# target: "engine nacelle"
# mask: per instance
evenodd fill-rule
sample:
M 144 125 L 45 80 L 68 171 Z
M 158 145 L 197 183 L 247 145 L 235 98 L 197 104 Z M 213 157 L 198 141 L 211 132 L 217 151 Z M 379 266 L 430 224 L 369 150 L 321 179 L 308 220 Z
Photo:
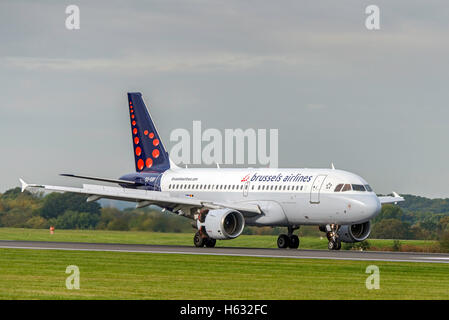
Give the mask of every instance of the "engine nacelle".
M 346 225 L 341 226 L 338 232 L 339 237 L 342 242 L 352 243 L 357 242 L 363 241 L 368 238 L 369 235 L 371 230 L 371 226 L 370 221 L 368 221 L 360 224 Z
M 223 240 L 226 239 L 233 239 L 237 237 L 241 234 L 243 230 L 245 225 L 245 221 L 243 215 L 238 211 L 230 209 L 217 209 L 215 210 L 210 210 L 206 216 L 203 222 L 197 221 L 197 225 L 198 229 L 204 228 L 208 236 L 213 239 Z

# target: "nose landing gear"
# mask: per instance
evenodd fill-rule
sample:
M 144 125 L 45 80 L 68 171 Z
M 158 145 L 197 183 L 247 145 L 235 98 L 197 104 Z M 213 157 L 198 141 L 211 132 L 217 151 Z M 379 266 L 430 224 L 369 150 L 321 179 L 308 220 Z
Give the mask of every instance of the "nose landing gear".
M 339 239 L 338 232 L 340 226 L 335 224 L 331 224 L 326 226 L 327 233 L 326 234 L 329 242 L 328 243 L 328 249 L 331 250 L 340 250 L 341 248 L 341 240 Z

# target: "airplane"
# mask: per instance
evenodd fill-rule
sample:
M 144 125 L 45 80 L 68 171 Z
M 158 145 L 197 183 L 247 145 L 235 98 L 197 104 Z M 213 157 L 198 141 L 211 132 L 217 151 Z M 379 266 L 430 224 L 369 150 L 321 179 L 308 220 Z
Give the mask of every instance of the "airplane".
M 64 176 L 117 184 L 118 186 L 83 184 L 82 188 L 33 184 L 28 184 L 21 178 L 22 191 L 37 188 L 52 192 L 70 192 L 88 195 L 87 201 L 95 201 L 103 198 L 136 202 L 136 209 L 151 205 L 159 206 L 163 212 L 168 212 L 191 219 L 195 232 L 193 242 L 196 247 L 214 247 L 217 240 L 225 240 L 234 239 L 241 235 L 245 226 L 256 226 L 287 227 L 287 234 L 280 234 L 277 240 L 277 247 L 283 249 L 287 248 L 298 249 L 300 241 L 299 237 L 293 233 L 302 225 L 315 225 L 328 236 L 328 250 L 340 250 L 342 242 L 354 243 L 367 239 L 371 231 L 370 220 L 380 213 L 382 204 L 404 201 L 404 198 L 393 192 L 393 196 L 378 196 L 363 178 L 351 172 L 335 169 L 333 165 L 330 169 L 288 168 L 196 168 L 181 168 L 172 162 L 140 93 L 128 93 L 128 105 L 134 157 L 136 172 L 123 175 L 118 179 L 113 179 L 71 174 L 60 174 Z

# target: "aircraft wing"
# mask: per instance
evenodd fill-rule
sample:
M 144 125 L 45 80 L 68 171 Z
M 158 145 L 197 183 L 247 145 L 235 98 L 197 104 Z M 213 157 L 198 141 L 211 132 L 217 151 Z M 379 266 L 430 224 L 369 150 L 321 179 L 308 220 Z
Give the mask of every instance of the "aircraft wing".
M 193 198 L 186 195 L 186 197 L 172 197 L 169 192 L 159 191 L 152 191 L 136 189 L 85 184 L 81 188 L 31 184 L 27 184 L 24 180 L 20 179 L 22 186 L 22 191 L 33 188 L 56 192 L 69 192 L 89 195 L 88 201 L 95 201 L 104 198 L 117 200 L 137 202 L 136 207 L 141 207 L 149 205 L 157 205 L 163 208 L 169 209 L 171 211 L 177 211 L 178 209 L 201 208 L 213 209 L 226 208 L 232 209 L 240 211 L 243 215 L 252 214 L 261 214 L 262 212 L 259 206 L 255 204 L 241 203 L 218 203 L 208 200 L 202 200 Z
M 395 192 L 393 192 L 393 196 L 380 196 L 378 197 L 381 204 L 388 204 L 400 202 L 405 201 L 405 199 Z

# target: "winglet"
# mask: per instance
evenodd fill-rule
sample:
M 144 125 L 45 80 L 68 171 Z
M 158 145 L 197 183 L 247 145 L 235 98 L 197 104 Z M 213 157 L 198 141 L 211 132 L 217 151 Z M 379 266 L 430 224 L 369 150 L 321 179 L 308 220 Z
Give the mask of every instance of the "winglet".
M 392 193 L 394 197 L 400 197 L 400 195 L 393 191 Z
M 23 192 L 29 188 L 31 187 L 40 188 L 45 188 L 45 186 L 44 185 L 30 184 L 26 183 L 23 179 L 19 178 L 19 180 L 21 183 L 21 191 Z
M 27 189 L 28 185 L 23 179 L 19 178 L 19 179 L 21 183 L 21 191 L 23 192 Z

